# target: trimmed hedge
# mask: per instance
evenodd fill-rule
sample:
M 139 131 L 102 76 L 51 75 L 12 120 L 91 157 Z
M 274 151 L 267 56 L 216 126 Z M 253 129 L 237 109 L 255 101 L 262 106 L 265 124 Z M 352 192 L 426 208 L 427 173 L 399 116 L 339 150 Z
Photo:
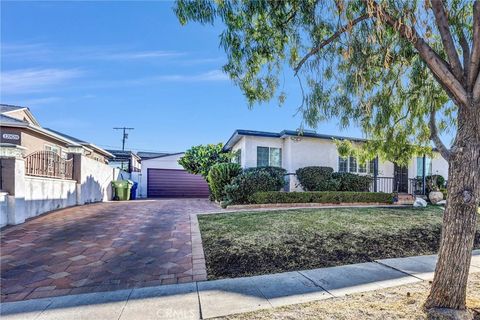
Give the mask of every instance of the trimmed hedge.
M 372 181 L 372 177 L 367 175 L 364 176 L 351 173 L 341 173 L 337 172 L 332 174 L 332 179 L 338 182 L 338 187 L 334 190 L 341 191 L 363 192 L 367 192 L 370 190 L 370 186 Z M 330 191 L 335 191 L 333 190 L 327 190 Z
M 255 204 L 291 203 L 384 203 L 389 204 L 393 203 L 393 195 L 389 193 L 371 192 L 293 192 L 281 192 L 276 191 L 272 192 L 257 192 L 250 197 L 250 203 Z
M 224 190 L 226 185 L 228 185 L 237 175 L 241 174 L 242 170 L 239 164 L 233 163 L 220 163 L 212 166 L 207 177 L 212 196 L 213 196 L 214 200 L 221 201 L 225 199 L 226 195 Z
M 344 172 L 334 172 L 333 168 L 329 167 L 313 166 L 299 168 L 296 172 L 297 178 L 301 185 L 305 191 L 343 191 L 364 192 L 368 192 L 372 181 L 372 177 L 367 175 L 360 175 Z
M 259 167 L 257 168 L 252 168 L 244 170 L 244 172 L 234 178 L 231 183 L 225 186 L 224 190 L 227 200 L 225 204 L 241 204 L 250 202 L 250 198 L 255 192 L 266 191 L 278 191 L 285 185 L 284 175 L 286 174 L 286 170 L 282 168 L 272 167 Z

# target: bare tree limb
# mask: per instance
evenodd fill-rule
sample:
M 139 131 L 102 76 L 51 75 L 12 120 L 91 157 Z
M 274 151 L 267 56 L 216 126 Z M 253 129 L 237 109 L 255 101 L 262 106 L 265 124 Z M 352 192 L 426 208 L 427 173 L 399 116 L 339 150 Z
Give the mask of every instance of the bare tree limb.
M 478 77 L 480 65 L 480 1 L 476 0 L 473 6 L 473 43 L 470 61 L 469 70 L 467 81 L 468 88 L 471 88 L 474 84 Z
M 480 102 L 480 72 L 477 77 L 477 79 L 475 83 L 472 91 L 473 93 L 473 98 L 475 102 Z
M 375 1 L 369 0 L 363 0 L 371 14 L 380 20 L 385 22 L 393 28 L 405 39 L 412 43 L 418 52 L 420 56 L 440 82 L 444 88 L 450 92 L 456 102 L 462 105 L 467 105 L 467 94 L 465 89 L 460 82 L 451 71 L 449 66 L 446 61 L 441 58 L 419 35 L 415 28 L 409 26 L 394 18 L 388 13 L 383 10 Z
M 444 144 L 440 138 L 438 134 L 438 130 L 436 124 L 436 111 L 432 105 L 432 107 L 430 113 L 429 127 L 430 129 L 430 137 L 433 142 L 434 142 L 435 146 L 446 161 L 448 161 L 450 156 L 450 151 Z
M 463 54 L 463 61 L 465 80 L 468 76 L 468 73 L 470 61 L 470 48 L 464 32 L 462 28 L 458 26 L 457 30 L 457 34 L 459 38 L 460 44 L 462 48 Z
M 431 1 L 432 10 L 434 14 L 438 30 L 439 30 L 443 45 L 453 72 L 456 77 L 458 81 L 463 81 L 463 72 L 459 57 L 449 28 L 449 24 L 444 5 L 442 1 Z
M 301 60 L 294 69 L 296 75 L 303 65 L 309 58 L 317 53 L 324 47 L 335 40 L 336 39 L 342 34 L 360 22 L 369 18 L 370 17 L 366 14 L 365 14 L 361 16 L 349 22 L 349 23 L 338 30 L 331 36 L 328 38 L 320 42 L 320 44 L 315 47 L 308 52 Z

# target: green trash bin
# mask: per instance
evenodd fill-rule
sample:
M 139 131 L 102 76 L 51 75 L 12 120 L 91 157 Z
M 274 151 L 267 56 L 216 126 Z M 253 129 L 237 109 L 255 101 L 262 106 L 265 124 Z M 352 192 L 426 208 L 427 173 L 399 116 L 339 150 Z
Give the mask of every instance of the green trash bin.
M 133 186 L 133 182 L 129 180 L 116 180 L 112 181 L 112 186 L 114 190 L 114 195 L 113 200 L 121 201 L 124 200 L 129 200 L 130 198 L 131 187 Z

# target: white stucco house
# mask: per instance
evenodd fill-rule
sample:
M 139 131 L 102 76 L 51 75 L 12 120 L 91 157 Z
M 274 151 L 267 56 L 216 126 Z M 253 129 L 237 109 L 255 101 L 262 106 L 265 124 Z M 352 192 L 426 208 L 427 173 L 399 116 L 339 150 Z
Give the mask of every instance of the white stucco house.
M 289 174 L 288 189 L 292 191 L 301 189 L 295 176 L 295 171 L 300 168 L 310 166 L 324 166 L 333 168 L 337 172 L 349 172 L 357 174 L 368 174 L 375 177 L 376 191 L 390 192 L 397 191 L 401 193 L 415 193 L 414 179 L 425 175 L 438 174 L 448 180 L 448 163 L 436 151 L 433 158 L 423 157 L 413 158 L 407 167 L 402 167 L 388 161 L 373 161 L 365 165 L 360 165 L 354 157 L 346 158 L 340 157 L 334 140 L 348 140 L 358 143 L 366 142 L 366 139 L 353 138 L 321 134 L 310 131 L 299 132 L 291 130 L 284 130 L 278 133 L 247 130 L 236 130 L 224 146 L 224 150 L 236 153 L 235 161 L 245 168 L 261 166 L 278 166 L 286 169 Z

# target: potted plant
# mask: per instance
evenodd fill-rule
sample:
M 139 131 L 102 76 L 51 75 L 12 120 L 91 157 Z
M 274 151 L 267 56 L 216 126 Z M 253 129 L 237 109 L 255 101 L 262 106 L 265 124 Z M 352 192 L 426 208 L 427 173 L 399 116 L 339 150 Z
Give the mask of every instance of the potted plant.
M 443 200 L 443 193 L 441 192 L 439 187 L 437 183 L 437 175 L 432 175 L 430 179 L 427 182 L 428 188 L 430 191 L 428 195 L 429 200 L 432 204 L 436 204 L 440 201 Z
M 393 192 L 393 203 L 395 203 L 399 201 L 398 194 L 398 192 Z

